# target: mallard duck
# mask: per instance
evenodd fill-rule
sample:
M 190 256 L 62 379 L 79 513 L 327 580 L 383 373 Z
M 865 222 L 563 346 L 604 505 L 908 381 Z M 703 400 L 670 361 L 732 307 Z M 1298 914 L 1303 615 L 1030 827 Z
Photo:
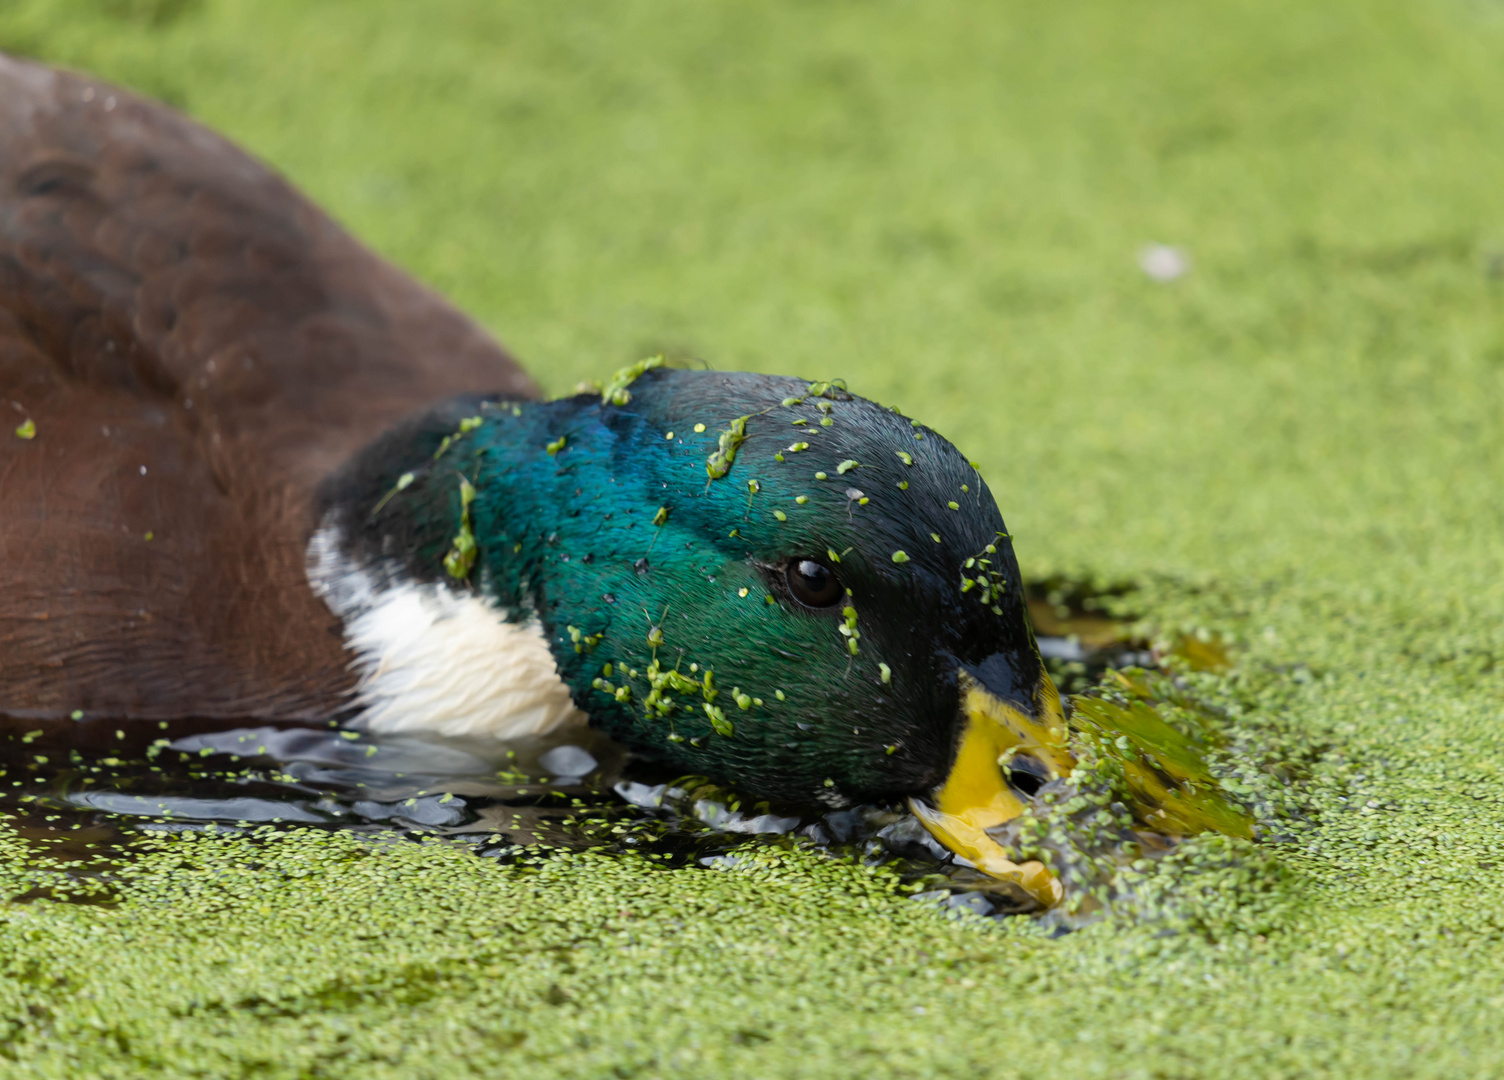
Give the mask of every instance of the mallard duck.
M 955 852 L 1048 905 L 1061 889 L 1039 862 L 1015 864 L 985 830 L 1018 814 L 1027 791 L 1072 767 L 1060 701 L 1036 649 L 1010 535 L 977 466 L 934 430 L 827 381 L 673 368 L 654 358 L 620 371 L 596 391 L 547 402 L 508 354 L 462 314 L 360 246 L 283 180 L 227 142 L 166 108 L 84 77 L 0 57 L 0 407 L 12 413 L 0 467 L 0 712 L 34 721 L 88 717 L 342 723 L 371 731 L 519 738 L 590 723 L 638 753 L 766 799 L 834 805 L 906 797 L 928 829 Z

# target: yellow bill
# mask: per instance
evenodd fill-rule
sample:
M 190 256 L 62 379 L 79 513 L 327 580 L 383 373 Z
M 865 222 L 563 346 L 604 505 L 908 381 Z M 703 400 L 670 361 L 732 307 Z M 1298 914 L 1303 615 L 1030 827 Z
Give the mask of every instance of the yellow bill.
M 1062 901 L 1064 892 L 1061 882 L 1038 860 L 1019 862 L 988 832 L 1023 814 L 1027 797 L 1011 784 L 1011 764 L 1026 755 L 1053 780 L 1069 776 L 1077 763 L 1068 745 L 1070 733 L 1056 688 L 1048 676 L 1042 677 L 1028 706 L 1003 701 L 963 669 L 961 678 L 963 730 L 950 773 L 927 799 L 909 799 L 910 809 L 938 842 L 994 878 L 1012 883 L 1046 909 Z M 1201 747 L 1160 718 L 1153 708 L 1139 700 L 1125 709 L 1102 699 L 1076 698 L 1073 724 L 1100 754 L 1122 762 L 1132 812 L 1137 819 L 1158 832 L 1179 836 L 1211 830 L 1234 836 L 1252 836 L 1252 819 L 1227 798 L 1201 758 Z
M 964 731 L 949 776 L 931 795 L 930 803 L 911 798 L 908 803 L 918 819 L 938 841 L 991 876 L 1015 884 L 1045 908 L 1063 899 L 1063 887 L 1040 861 L 1015 862 L 987 831 L 1023 813 L 1024 799 L 1007 781 L 1006 762 L 1023 753 L 1034 757 L 1053 779 L 1068 775 L 1076 764 L 1067 747 L 1068 732 L 1057 690 L 1048 678 L 1042 680 L 1033 716 L 987 692 L 968 672 L 961 672 Z

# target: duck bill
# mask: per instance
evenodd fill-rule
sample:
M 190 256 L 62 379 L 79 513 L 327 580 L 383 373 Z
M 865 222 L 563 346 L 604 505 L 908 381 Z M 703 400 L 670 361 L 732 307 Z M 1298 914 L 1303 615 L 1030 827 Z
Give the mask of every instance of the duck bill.
M 1025 694 L 1010 689 L 1006 698 L 983 685 L 978 678 L 964 669 L 960 672 L 962 729 L 957 751 L 948 776 L 927 798 L 910 798 L 909 807 L 935 839 L 988 875 L 1016 886 L 1042 907 L 1052 907 L 1063 899 L 1063 887 L 1040 861 L 1015 862 L 988 831 L 1019 816 L 1025 809 L 1024 797 L 1008 783 L 1009 763 L 1026 755 L 1053 780 L 1068 775 L 1076 764 L 1067 747 L 1067 729 L 1057 688 L 1041 669 L 1037 684 Z

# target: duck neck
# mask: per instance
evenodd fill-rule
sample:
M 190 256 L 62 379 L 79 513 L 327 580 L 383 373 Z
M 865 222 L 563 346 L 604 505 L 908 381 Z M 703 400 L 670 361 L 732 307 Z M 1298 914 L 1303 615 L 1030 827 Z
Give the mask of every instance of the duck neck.
M 618 414 L 608 426 L 595 399 L 577 398 L 541 404 L 456 400 L 374 443 L 329 485 L 321 525 L 309 547 L 309 581 L 341 619 L 360 679 L 356 692 L 363 726 L 378 731 L 428 730 L 453 735 L 526 737 L 584 721 L 576 705 L 591 681 L 581 642 L 605 628 L 574 623 L 609 623 L 614 599 L 608 577 L 621 570 L 599 561 L 592 542 L 613 524 L 629 527 L 643 513 L 624 493 L 611 462 L 619 457 L 623 422 Z

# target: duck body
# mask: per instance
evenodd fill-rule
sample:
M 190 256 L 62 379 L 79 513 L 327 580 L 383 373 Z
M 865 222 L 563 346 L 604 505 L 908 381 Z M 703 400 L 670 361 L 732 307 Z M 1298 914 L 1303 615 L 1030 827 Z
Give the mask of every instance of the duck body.
M 0 405 L 17 420 L 0 462 L 0 717 L 61 722 L 69 718 L 345 723 L 371 730 L 521 737 L 590 722 L 643 756 L 736 785 L 750 796 L 829 805 L 908 796 L 927 828 L 960 855 L 1047 905 L 1060 887 L 1038 863 L 1015 865 L 986 831 L 1020 812 L 1013 776 L 1061 777 L 1072 765 L 1059 700 L 1038 656 L 1007 528 L 974 465 L 935 432 L 829 382 L 633 365 L 600 392 L 547 403 L 501 346 L 439 298 L 369 253 L 273 173 L 189 120 L 95 81 L 0 57 Z
M 535 397 L 533 383 L 493 340 L 446 303 L 364 249 L 281 179 L 227 142 L 175 113 L 95 80 L 0 56 L 0 412 L 11 418 L 0 430 L 0 713 L 30 720 L 68 717 L 74 710 L 124 719 L 316 720 L 349 714 L 354 678 L 339 621 L 308 587 L 304 558 L 320 483 L 362 446 L 417 408 L 468 391 Z

